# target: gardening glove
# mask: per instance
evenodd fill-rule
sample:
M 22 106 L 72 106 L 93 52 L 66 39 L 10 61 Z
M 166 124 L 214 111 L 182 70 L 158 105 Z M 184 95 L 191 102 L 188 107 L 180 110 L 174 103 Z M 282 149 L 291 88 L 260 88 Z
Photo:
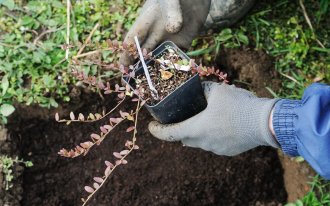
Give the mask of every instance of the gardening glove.
M 272 135 L 269 128 L 269 119 L 271 111 L 277 99 L 258 98 L 249 91 L 225 84 L 220 84 L 212 82 L 206 82 L 203 86 L 208 105 L 206 109 L 198 114 L 182 122 L 173 124 L 163 125 L 155 121 L 149 123 L 149 129 L 152 135 L 162 140 L 171 141 L 180 141 L 187 146 L 201 148 L 208 151 L 211 151 L 219 155 L 233 156 L 261 145 L 265 145 L 278 148 L 279 146 L 275 139 Z
M 195 37 L 198 36 L 200 30 L 213 26 L 218 28 L 222 27 L 229 26 L 235 23 L 252 7 L 254 0 L 173 0 L 147 0 L 142 9 L 140 15 L 126 36 L 124 42 L 131 44 L 134 44 L 134 36 L 137 36 L 140 42 L 141 47 L 150 50 L 157 46 L 161 42 L 165 40 L 170 40 L 182 48 L 188 48 Z M 134 60 L 130 57 L 128 53 L 124 53 L 120 59 L 120 63 L 126 66 L 132 64 Z

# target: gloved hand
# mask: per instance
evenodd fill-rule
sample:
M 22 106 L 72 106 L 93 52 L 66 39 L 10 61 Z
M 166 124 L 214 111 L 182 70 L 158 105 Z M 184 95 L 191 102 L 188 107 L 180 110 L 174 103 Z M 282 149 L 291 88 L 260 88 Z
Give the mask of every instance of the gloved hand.
M 261 145 L 266 145 L 278 148 L 279 146 L 275 139 L 272 135 L 269 128 L 269 118 L 272 109 L 277 100 L 275 99 L 258 98 L 249 91 L 224 84 L 220 84 L 212 82 L 205 82 L 203 86 L 208 105 L 206 109 L 193 117 L 182 122 L 174 124 L 164 125 L 154 121 L 149 124 L 149 129 L 152 135 L 162 140 L 171 141 L 180 141 L 187 146 L 196 147 L 222 155 L 233 156 L 258 146 Z
M 134 36 L 138 36 L 141 47 L 149 50 L 153 49 L 161 42 L 165 40 L 170 40 L 182 48 L 187 48 L 190 46 L 191 42 L 199 33 L 203 26 L 207 28 L 212 27 L 220 28 L 232 25 L 247 13 L 254 3 L 255 0 L 147 0 L 142 9 L 141 13 L 123 41 L 130 44 L 134 44 Z M 127 66 L 133 63 L 133 59 L 125 52 L 120 59 L 120 63 Z
M 199 31 L 204 24 L 210 8 L 210 0 L 147 0 L 142 9 L 141 13 L 123 41 L 129 44 L 134 44 L 134 36 L 137 36 L 140 42 L 141 47 L 150 50 L 157 46 L 161 41 L 170 40 L 176 43 L 180 48 L 186 48 L 190 46 L 192 40 L 198 35 Z M 126 66 L 133 63 L 133 59 L 125 52 L 120 59 L 120 63 Z

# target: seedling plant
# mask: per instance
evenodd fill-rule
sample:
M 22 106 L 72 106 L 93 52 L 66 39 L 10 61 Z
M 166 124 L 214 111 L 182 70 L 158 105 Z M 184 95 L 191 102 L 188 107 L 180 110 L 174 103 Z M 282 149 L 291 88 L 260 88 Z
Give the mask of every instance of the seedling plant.
M 139 67 L 140 62 L 126 67 L 115 61 L 108 65 L 111 69 L 120 71 L 124 78 L 134 81 L 134 88 L 129 85 L 110 84 L 111 82 L 105 82 L 101 79 L 95 76 L 90 76 L 80 69 L 84 62 L 84 57 L 90 62 L 89 55 L 94 55 L 93 50 L 82 54 L 83 48 L 78 54 L 72 58 L 72 75 L 78 80 L 82 82 L 89 87 L 99 91 L 100 96 L 113 94 L 117 94 L 117 103 L 113 108 L 108 111 L 103 111 L 102 113 L 76 114 L 71 112 L 68 119 L 62 119 L 57 112 L 55 118 L 57 122 L 69 125 L 72 123 L 89 123 L 102 120 L 105 121 L 100 127 L 99 131 L 91 134 L 89 140 L 82 142 L 71 149 L 62 149 L 57 153 L 64 157 L 71 158 L 75 158 L 82 155 L 86 155 L 91 149 L 101 144 L 118 125 L 125 121 L 131 122 L 130 126 L 126 128 L 126 132 L 132 133 L 132 137 L 126 141 L 124 147 L 121 151 L 113 152 L 114 161 L 106 160 L 105 163 L 104 175 L 94 176 L 92 186 L 85 186 L 84 189 L 89 195 L 81 200 L 85 206 L 93 196 L 104 184 L 109 177 L 118 166 L 128 164 L 127 156 L 140 147 L 137 144 L 137 133 L 138 115 L 140 110 L 145 103 L 154 104 L 160 101 L 196 73 L 203 77 L 207 77 L 211 75 L 222 81 L 226 82 L 226 75 L 213 67 L 197 66 L 194 60 L 186 61 L 180 57 L 176 51 L 171 48 L 166 48 L 168 49 L 155 59 L 152 53 L 147 51 L 146 49 L 142 49 L 142 55 L 145 61 L 151 61 L 154 63 L 149 66 L 150 73 L 159 95 L 159 100 L 152 96 L 144 75 L 136 75 L 135 71 Z M 135 44 L 121 43 L 109 40 L 107 46 L 104 50 L 110 51 L 113 53 L 128 53 L 135 58 L 139 56 Z M 131 101 L 136 103 L 136 107 L 129 111 L 123 111 L 118 108 L 126 101 Z

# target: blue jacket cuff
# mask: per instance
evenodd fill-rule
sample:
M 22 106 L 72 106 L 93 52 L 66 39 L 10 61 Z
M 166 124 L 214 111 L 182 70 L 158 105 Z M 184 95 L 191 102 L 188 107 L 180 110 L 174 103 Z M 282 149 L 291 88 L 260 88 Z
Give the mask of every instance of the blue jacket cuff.
M 295 129 L 294 120 L 297 116 L 294 111 L 294 107 L 295 108 L 301 105 L 301 101 L 299 100 L 293 100 L 284 99 L 280 100 L 275 104 L 273 116 L 273 126 L 276 138 L 280 145 L 284 153 L 291 156 L 299 156 L 297 146 L 297 138 Z

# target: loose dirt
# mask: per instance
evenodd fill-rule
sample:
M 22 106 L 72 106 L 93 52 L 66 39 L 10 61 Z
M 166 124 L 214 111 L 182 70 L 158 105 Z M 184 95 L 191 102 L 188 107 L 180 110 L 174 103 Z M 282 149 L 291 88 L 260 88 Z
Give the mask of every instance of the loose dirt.
M 284 186 L 283 171 L 276 150 L 264 147 L 257 148 L 234 157 L 219 156 L 197 149 L 185 147 L 180 143 L 171 143 L 160 141 L 151 136 L 146 126 L 152 119 L 147 111 L 143 109 L 139 118 L 138 133 L 138 144 L 141 149 L 131 154 L 127 159 L 129 163 L 120 167 L 95 197 L 89 205 L 250 205 L 280 205 L 286 202 L 287 196 Z M 102 175 L 105 168 L 103 160 L 113 160 L 112 152 L 122 150 L 125 142 L 131 135 L 124 131 L 130 125 L 125 123 L 118 128 L 99 146 L 85 156 L 74 159 L 65 159 L 56 154 L 62 147 L 69 148 L 83 141 L 87 140 L 90 133 L 98 129 L 99 124 L 73 124 L 69 126 L 57 123 L 51 118 L 37 118 L 34 108 L 21 107 L 12 118 L 8 126 L 9 134 L 17 146 L 17 150 L 21 157 L 34 163 L 33 168 L 24 169 L 22 186 L 24 190 L 21 194 L 23 200 L 14 202 L 9 205 L 36 205 L 81 205 L 80 198 L 87 195 L 82 188 L 86 185 L 91 185 L 93 177 Z M 100 111 L 105 107 L 110 109 L 114 104 L 114 97 L 112 96 L 103 101 L 97 96 L 82 92 L 76 92 L 76 104 L 63 106 L 62 113 L 71 110 L 84 113 Z M 228 59 L 227 66 L 221 65 L 227 69 L 242 73 L 244 68 L 248 71 L 246 64 L 233 64 L 243 58 L 239 58 L 231 64 Z M 258 60 L 249 59 L 261 68 L 265 65 Z M 42 110 L 52 117 L 55 111 Z M 125 106 L 126 110 L 134 107 L 131 102 Z M 267 78 L 261 76 L 258 71 L 259 78 Z M 236 65 L 234 70 L 230 65 Z

